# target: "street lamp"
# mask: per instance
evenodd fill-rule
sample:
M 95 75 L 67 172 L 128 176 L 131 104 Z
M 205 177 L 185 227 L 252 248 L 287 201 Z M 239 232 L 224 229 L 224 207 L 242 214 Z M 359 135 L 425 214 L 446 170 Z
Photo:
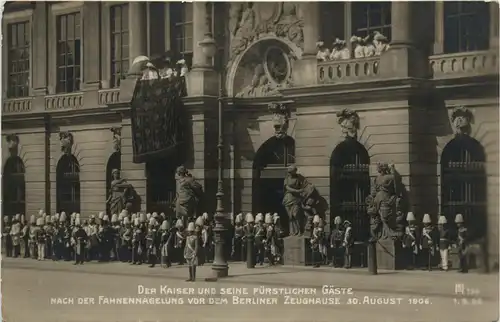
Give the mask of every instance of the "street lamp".
M 226 223 L 227 219 L 224 213 L 223 198 L 224 198 L 223 183 L 223 75 L 222 69 L 218 71 L 219 75 L 218 111 L 218 168 L 218 181 L 216 197 L 217 200 L 216 213 L 214 217 L 215 224 L 214 231 L 215 249 L 214 260 L 212 267 L 215 277 L 206 279 L 209 281 L 213 281 L 228 276 L 228 265 L 224 246 L 225 244 L 226 230 L 227 232 Z M 198 43 L 207 59 L 212 59 L 215 55 L 217 51 L 217 45 L 211 33 L 206 33 L 204 39 Z

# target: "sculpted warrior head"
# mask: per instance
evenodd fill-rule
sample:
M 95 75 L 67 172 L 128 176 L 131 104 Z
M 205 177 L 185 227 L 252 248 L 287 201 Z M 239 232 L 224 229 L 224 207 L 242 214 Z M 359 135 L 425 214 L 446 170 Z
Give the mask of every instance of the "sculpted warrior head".
M 288 128 L 290 115 L 290 111 L 287 105 L 280 103 L 271 103 L 268 107 L 269 111 L 273 112 L 273 126 L 275 130 L 275 136 L 281 139 L 286 137 Z
M 64 132 L 60 132 L 59 134 L 61 146 L 61 151 L 66 154 L 71 154 L 71 152 L 72 146 L 74 142 L 72 133 L 66 131 Z
M 338 120 L 338 124 L 341 126 L 342 134 L 345 138 L 352 138 L 357 139 L 357 132 L 359 128 L 360 123 L 358 114 L 354 111 L 345 109 L 337 113 Z
M 473 120 L 473 116 L 471 112 L 466 108 L 462 106 L 455 108 L 452 114 L 451 118 L 453 129 L 456 135 L 465 134 L 470 134 L 470 130 L 471 124 Z
M 18 136 L 14 134 L 11 134 L 6 136 L 7 147 L 11 155 L 14 156 L 18 154 L 19 137 Z

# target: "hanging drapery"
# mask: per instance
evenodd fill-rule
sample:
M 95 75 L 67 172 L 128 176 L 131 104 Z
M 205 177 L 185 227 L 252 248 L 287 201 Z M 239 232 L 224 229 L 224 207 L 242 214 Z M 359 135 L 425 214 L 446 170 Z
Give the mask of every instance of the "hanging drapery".
M 139 80 L 136 86 L 132 102 L 131 116 L 132 124 L 133 163 L 142 163 L 151 158 L 166 157 L 178 152 L 186 137 L 186 122 L 185 113 L 182 101 L 182 97 L 186 96 L 186 89 L 184 77 L 177 77 L 168 79 Z

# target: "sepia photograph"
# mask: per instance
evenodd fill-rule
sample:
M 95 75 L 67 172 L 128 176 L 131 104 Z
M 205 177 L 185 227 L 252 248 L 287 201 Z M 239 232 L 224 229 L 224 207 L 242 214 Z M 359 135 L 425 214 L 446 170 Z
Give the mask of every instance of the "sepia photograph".
M 377 322 L 490 322 L 499 320 L 500 165 L 499 134 L 499 3 L 495 1 L 305 1 L 301 2 L 171 1 L 4 1 L 1 5 L 1 177 L 1 322 Z

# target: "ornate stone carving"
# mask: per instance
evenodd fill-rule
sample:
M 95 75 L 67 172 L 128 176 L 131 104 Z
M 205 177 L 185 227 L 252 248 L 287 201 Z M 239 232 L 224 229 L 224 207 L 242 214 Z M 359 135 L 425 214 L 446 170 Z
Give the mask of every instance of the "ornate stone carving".
M 471 126 L 472 121 L 473 123 L 473 116 L 472 112 L 463 106 L 455 108 L 451 116 L 451 120 L 454 132 L 457 135 L 465 134 L 466 135 L 470 134 Z
M 248 46 L 256 40 L 270 34 L 279 37 L 285 38 L 292 42 L 302 49 L 303 45 L 303 20 L 300 14 L 298 3 L 290 3 L 257 2 L 237 3 L 235 2 L 231 4 L 229 25 L 231 36 L 231 58 L 232 58 L 243 52 Z
M 269 112 L 270 110 L 273 114 L 273 126 L 275 130 L 275 136 L 280 139 L 281 139 L 287 136 L 288 124 L 289 126 L 290 110 L 286 104 L 278 103 L 272 103 L 268 105 Z
M 74 142 L 72 133 L 68 132 L 70 131 L 66 131 L 64 132 L 60 132 L 59 135 L 61 147 L 61 151 L 65 154 L 71 154 L 72 152 L 72 147 Z
M 7 147 L 11 156 L 16 156 L 18 155 L 19 137 L 15 134 L 10 134 L 6 136 Z
M 120 152 L 121 150 L 121 127 L 113 127 L 112 126 L 111 131 L 113 134 L 113 148 L 115 152 Z
M 342 134 L 345 138 L 350 138 L 357 139 L 357 132 L 359 129 L 360 123 L 358 114 L 354 111 L 347 109 L 337 112 L 338 124 L 341 126 Z

